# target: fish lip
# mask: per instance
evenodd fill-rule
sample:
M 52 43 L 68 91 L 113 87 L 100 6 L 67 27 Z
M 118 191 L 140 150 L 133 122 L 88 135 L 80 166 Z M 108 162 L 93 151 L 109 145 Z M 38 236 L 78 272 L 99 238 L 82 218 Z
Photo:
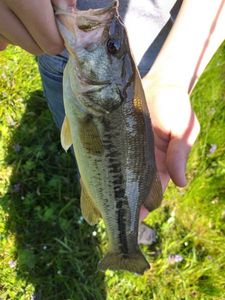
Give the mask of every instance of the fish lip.
M 84 86 L 83 91 L 84 94 L 88 95 L 92 94 L 96 92 L 100 92 L 103 89 L 108 85 L 110 84 L 110 82 L 109 80 L 103 81 L 98 81 L 88 78 L 82 78 L 82 85 Z
M 105 86 L 111 83 L 110 82 L 109 80 L 101 81 L 94 80 L 90 78 L 86 78 L 88 77 L 82 79 L 82 81 L 86 84 L 94 86 Z
M 83 88 L 82 94 L 89 95 L 93 94 L 94 93 L 98 92 L 105 88 L 110 82 L 106 82 L 104 83 L 102 82 L 92 81 L 91 80 L 92 84 L 89 84 L 90 82 L 89 83 L 88 81 L 88 86 Z M 86 84 L 86 81 L 85 82 Z

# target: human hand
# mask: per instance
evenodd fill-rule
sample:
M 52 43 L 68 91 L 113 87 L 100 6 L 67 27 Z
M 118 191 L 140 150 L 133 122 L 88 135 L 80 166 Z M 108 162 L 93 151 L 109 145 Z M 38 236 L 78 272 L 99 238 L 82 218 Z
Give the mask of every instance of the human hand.
M 150 113 L 154 133 L 156 162 L 158 171 L 161 181 L 163 191 L 165 191 L 167 185 L 170 179 L 171 178 L 176 185 L 182 187 L 186 185 L 186 175 L 185 177 L 186 164 L 190 150 L 194 143 L 200 131 L 200 126 L 196 116 L 191 107 L 189 96 L 187 92 L 181 87 L 163 85 L 158 87 L 151 87 L 149 82 L 143 80 L 148 106 Z M 149 213 L 145 208 L 142 208 L 140 218 L 143 219 Z
M 52 54 L 52 55 L 60 53 L 64 48 L 64 43 L 58 31 L 55 21 L 53 6 L 54 5 L 62 7 L 74 5 L 75 1 L 73 0 L 38 0 L 40 1 L 32 0 L 27 1 L 21 0 L 0 0 L 0 51 L 5 49 L 8 44 L 14 44 L 19 46 L 29 52 L 36 55 L 44 53 Z

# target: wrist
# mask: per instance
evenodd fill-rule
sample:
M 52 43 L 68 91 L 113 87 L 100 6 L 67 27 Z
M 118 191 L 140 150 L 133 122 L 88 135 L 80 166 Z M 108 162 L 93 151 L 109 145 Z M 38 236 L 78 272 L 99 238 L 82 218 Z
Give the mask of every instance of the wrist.
M 143 80 L 143 87 L 148 98 L 151 97 L 155 96 L 161 92 L 166 91 L 168 91 L 170 94 L 172 91 L 176 92 L 174 91 L 180 92 L 178 93 L 188 94 L 188 90 L 187 85 L 177 82 L 172 81 L 170 80 L 161 78 L 159 79 L 156 77 L 152 78 L 151 76 L 146 76 Z

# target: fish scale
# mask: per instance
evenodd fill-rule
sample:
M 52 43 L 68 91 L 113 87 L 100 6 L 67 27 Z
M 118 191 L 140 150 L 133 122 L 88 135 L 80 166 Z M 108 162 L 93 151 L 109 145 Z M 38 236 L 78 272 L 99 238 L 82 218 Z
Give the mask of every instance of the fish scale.
M 125 213 L 127 209 L 127 200 L 125 194 L 125 190 L 124 185 L 125 179 L 123 178 L 122 169 L 121 163 L 122 164 L 120 156 L 116 146 L 112 142 L 112 134 L 113 130 L 109 124 L 106 125 L 107 129 L 106 133 L 103 138 L 104 148 L 106 151 L 106 155 L 108 158 L 108 165 L 109 175 L 112 179 L 112 183 L 114 195 L 114 199 L 116 206 L 115 214 L 118 219 L 113 223 L 118 224 L 118 239 L 119 251 L 125 255 L 129 254 L 128 253 L 128 245 L 126 231 L 126 226 L 127 222 L 125 219 Z

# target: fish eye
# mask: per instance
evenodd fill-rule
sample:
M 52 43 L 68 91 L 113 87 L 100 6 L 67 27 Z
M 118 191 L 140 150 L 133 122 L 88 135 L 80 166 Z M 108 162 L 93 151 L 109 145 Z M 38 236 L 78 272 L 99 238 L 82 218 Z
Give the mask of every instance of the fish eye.
M 114 55 L 118 53 L 120 49 L 120 41 L 115 39 L 110 38 L 107 42 L 107 47 L 108 53 Z

